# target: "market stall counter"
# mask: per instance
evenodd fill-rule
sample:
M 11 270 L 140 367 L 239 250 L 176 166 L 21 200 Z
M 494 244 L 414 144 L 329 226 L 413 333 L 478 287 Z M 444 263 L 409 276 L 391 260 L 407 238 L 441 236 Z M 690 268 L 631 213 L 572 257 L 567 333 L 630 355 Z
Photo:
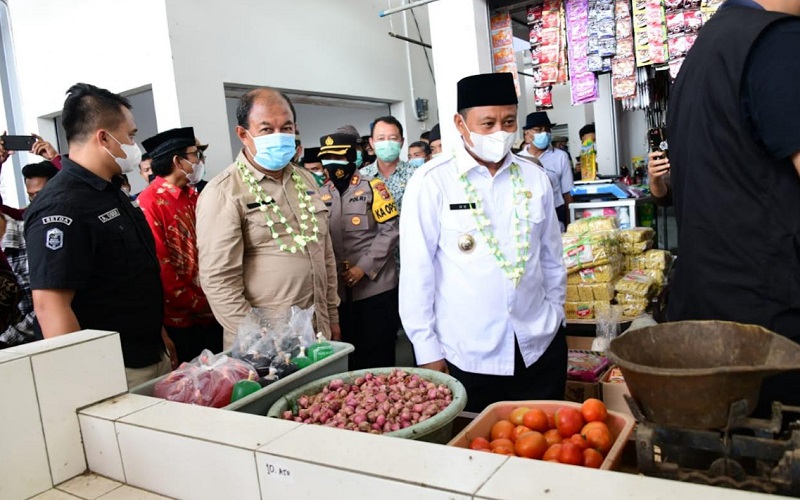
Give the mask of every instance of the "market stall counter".
M 597 499 L 642 498 L 697 498 L 727 500 L 770 498 L 765 495 L 506 456 L 428 443 L 311 425 L 243 413 L 196 406 L 127 393 L 118 334 L 108 332 L 83 332 L 31 344 L 23 349 L 0 352 L 0 374 L 6 382 L 0 388 L 5 407 L 15 411 L 0 411 L 0 463 L 0 498 L 29 498 L 88 470 L 141 489 L 180 499 L 230 498 L 245 499 L 272 498 L 359 499 L 390 498 L 509 500 L 543 495 L 555 499 L 571 499 L 588 494 Z

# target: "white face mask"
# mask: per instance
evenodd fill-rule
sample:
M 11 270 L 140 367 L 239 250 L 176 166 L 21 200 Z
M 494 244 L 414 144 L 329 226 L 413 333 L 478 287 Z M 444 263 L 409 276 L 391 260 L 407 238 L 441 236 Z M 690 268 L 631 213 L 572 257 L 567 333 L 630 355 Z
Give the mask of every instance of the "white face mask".
M 190 185 L 194 186 L 200 182 L 203 178 L 205 173 L 205 165 L 203 161 L 199 161 L 198 163 L 192 164 L 193 170 L 191 173 L 185 173 Z M 188 162 L 188 160 L 183 159 L 183 160 Z
M 104 148 L 107 153 L 112 156 L 120 167 L 123 174 L 131 173 L 138 169 L 139 163 L 141 162 L 142 152 L 138 145 L 136 143 L 132 144 L 123 144 L 112 135 L 108 133 L 120 146 L 123 152 L 126 156 L 123 158 L 115 157 L 108 149 Z
M 504 159 L 511 149 L 515 140 L 515 135 L 511 133 L 503 131 L 499 131 L 488 135 L 483 135 L 470 131 L 470 140 L 474 146 L 470 146 L 465 142 L 465 146 L 474 154 L 484 161 L 492 163 L 497 163 Z

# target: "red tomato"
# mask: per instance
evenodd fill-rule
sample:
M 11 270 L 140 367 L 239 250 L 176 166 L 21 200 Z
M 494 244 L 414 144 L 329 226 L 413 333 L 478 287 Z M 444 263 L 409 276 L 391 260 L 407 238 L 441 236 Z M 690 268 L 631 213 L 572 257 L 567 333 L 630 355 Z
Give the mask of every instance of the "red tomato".
M 591 468 L 600 468 L 604 460 L 603 456 L 596 450 L 590 448 L 583 451 L 583 466 Z
M 543 460 L 548 461 L 560 461 L 560 458 L 562 450 L 562 444 L 552 444 L 546 451 L 542 458 Z
M 590 447 L 600 452 L 601 454 L 606 455 L 610 450 L 613 445 L 614 440 L 611 434 L 608 430 L 596 427 L 589 430 L 584 436 Z
M 515 452 L 513 448 L 511 448 L 504 446 L 500 446 L 492 450 L 492 453 L 511 456 L 515 456 Z
M 556 427 L 563 438 L 568 438 L 574 434 L 579 433 L 584 425 L 582 414 L 577 409 L 568 407 L 562 407 L 555 413 Z
M 523 420 L 524 415 L 530 410 L 524 407 L 519 407 L 514 409 L 511 413 L 509 417 L 509 421 L 515 425 L 515 426 L 524 425 Z
M 553 413 L 547 413 L 548 420 L 548 424 L 550 429 L 555 429 L 556 427 L 555 414 Z
M 531 429 L 528 428 L 523 425 L 518 425 L 514 430 L 512 434 L 512 441 L 516 441 L 520 436 L 526 433 L 531 432 Z
M 590 429 L 595 428 L 600 428 L 610 432 L 610 431 L 606 423 L 602 422 L 594 421 L 596 422 L 591 422 L 586 424 L 581 430 L 581 434 L 585 435 Z
M 491 438 L 494 440 L 502 438 L 511 439 L 513 435 L 513 431 L 515 426 L 510 421 L 506 420 L 500 420 L 494 424 L 491 430 Z
M 478 437 L 473 439 L 470 445 L 470 449 L 477 450 L 490 450 L 490 442 L 486 439 L 482 437 Z
M 541 433 L 535 431 L 531 431 L 520 436 L 515 443 L 515 451 L 518 457 L 537 459 L 541 459 L 548 448 L 547 442 Z
M 544 433 L 544 436 L 549 446 L 559 443 L 561 443 L 563 439 L 559 433 L 557 429 L 551 429 Z
M 543 433 L 549 430 L 550 428 L 548 417 L 541 409 L 531 409 L 523 416 L 523 425 L 524 425 L 532 430 Z
M 607 417 L 607 409 L 604 403 L 598 399 L 590 398 L 584 402 L 581 408 L 581 412 L 582 416 L 586 422 L 605 421 Z
M 514 449 L 514 443 L 509 439 L 505 438 L 495 439 L 495 440 L 491 441 L 490 446 L 490 450 L 494 450 L 499 447 L 504 447 Z
M 582 451 L 586 449 L 590 446 L 589 442 L 580 434 L 573 434 L 569 440 L 572 443 L 579 447 Z
M 560 463 L 575 465 L 581 465 L 583 462 L 583 455 L 582 451 L 578 446 L 571 442 L 564 442 L 561 446 L 561 451 L 559 459 Z

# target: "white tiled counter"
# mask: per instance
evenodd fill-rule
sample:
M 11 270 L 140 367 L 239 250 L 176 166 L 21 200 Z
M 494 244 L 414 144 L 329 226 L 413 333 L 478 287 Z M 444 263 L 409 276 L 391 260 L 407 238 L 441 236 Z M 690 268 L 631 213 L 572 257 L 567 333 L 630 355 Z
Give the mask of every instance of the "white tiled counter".
M 0 467 L 0 499 L 26 498 L 62 483 L 64 475 L 83 473 L 86 469 L 114 480 L 120 489 L 119 498 L 137 498 L 129 493 L 144 490 L 176 499 L 409 499 L 459 499 L 516 500 L 522 498 L 570 499 L 590 494 L 596 500 L 699 498 L 706 500 L 727 500 L 771 498 L 764 495 L 496 455 L 426 443 L 301 424 L 235 412 L 192 406 L 132 394 L 120 394 L 118 375 L 123 373 L 117 334 L 83 332 L 74 338 L 86 359 L 76 360 L 92 366 L 71 367 L 78 354 L 64 355 L 65 363 L 57 353 L 64 345 L 49 351 L 54 357 L 42 368 L 33 356 L 7 351 L 0 352 L 0 394 L 25 407 L 26 414 L 0 410 L 0 464 L 23 454 L 16 471 Z M 14 434 L 5 431 L 9 424 L 25 427 L 29 439 L 38 439 L 42 446 L 22 447 L 22 439 L 11 440 L 14 450 L 4 446 Z M 39 489 L 32 492 L 13 485 L 24 475 Z M 71 495 L 63 484 L 43 495 Z M 74 447 L 76 438 L 83 450 L 77 458 Z M 88 397 L 102 402 L 85 407 Z M 29 400 L 34 387 L 39 402 Z M 7 376 L 19 381 L 7 387 Z M 77 377 L 77 382 L 67 382 L 72 375 Z M 62 422 L 50 421 L 57 414 Z M 52 416 L 44 409 L 54 408 Z M 70 496 L 40 497 L 58 499 Z

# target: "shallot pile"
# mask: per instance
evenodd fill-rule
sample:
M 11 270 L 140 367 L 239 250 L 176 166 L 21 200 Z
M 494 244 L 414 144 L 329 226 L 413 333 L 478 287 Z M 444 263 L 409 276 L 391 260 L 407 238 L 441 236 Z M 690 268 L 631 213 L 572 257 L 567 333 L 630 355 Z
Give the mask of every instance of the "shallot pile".
M 356 379 L 352 385 L 346 383 L 341 379 L 332 380 L 321 392 L 313 396 L 303 395 L 297 401 L 297 408 L 295 412 L 288 410 L 281 415 L 284 419 L 304 423 L 319 424 L 331 427 L 379 434 L 400 430 L 425 421 L 442 411 L 452 402 L 452 393 L 446 385 L 437 385 L 418 376 L 401 370 L 395 370 L 388 375 L 375 375 L 368 373 Z

